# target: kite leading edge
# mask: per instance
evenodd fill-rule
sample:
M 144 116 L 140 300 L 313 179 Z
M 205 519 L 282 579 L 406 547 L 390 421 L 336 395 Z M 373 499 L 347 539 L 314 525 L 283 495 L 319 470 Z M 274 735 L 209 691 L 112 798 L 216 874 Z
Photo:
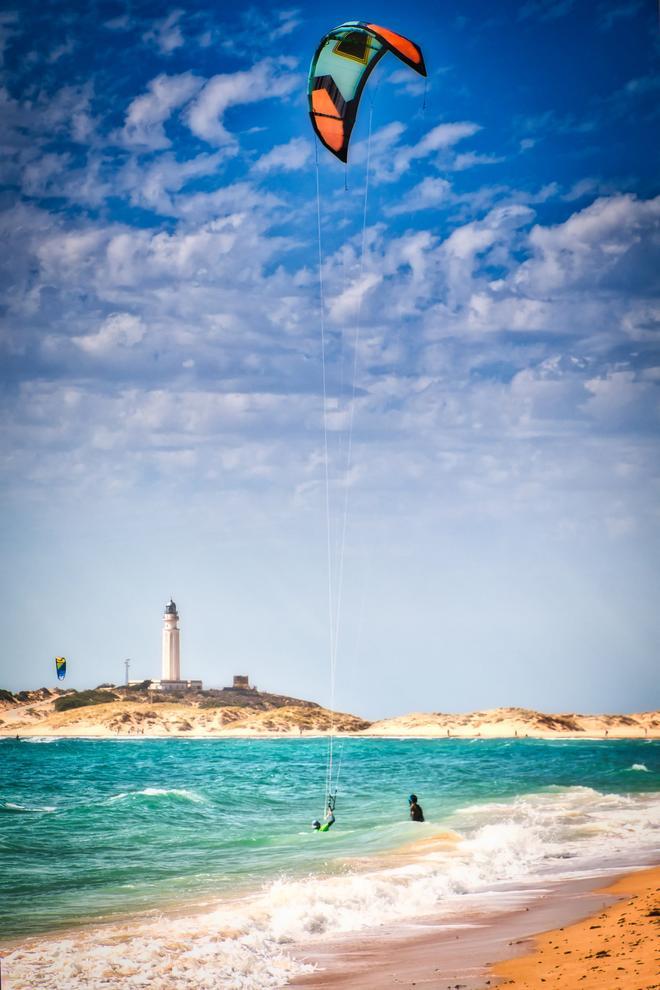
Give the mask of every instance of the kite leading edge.
M 363 89 L 372 71 L 383 56 L 389 51 L 422 76 L 427 74 L 421 49 L 409 39 L 377 25 L 358 21 L 349 21 L 329 32 L 319 44 L 310 67 L 308 94 L 310 118 L 315 131 L 323 145 L 343 162 L 347 161 L 349 143 Z

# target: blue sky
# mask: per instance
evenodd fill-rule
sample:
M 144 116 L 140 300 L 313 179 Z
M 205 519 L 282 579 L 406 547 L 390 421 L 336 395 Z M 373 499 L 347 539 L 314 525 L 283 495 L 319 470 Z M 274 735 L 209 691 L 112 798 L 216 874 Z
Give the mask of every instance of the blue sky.
M 657 10 L 648 0 L 468 3 L 381 3 L 377 10 L 297 4 L 207 5 L 20 3 L 0 13 L 2 140 L 2 417 L 3 685 L 15 689 L 53 683 L 52 656 L 66 654 L 76 688 L 120 678 L 128 655 L 135 677 L 159 674 L 161 607 L 173 594 L 182 614 L 182 672 L 218 687 L 244 671 L 262 688 L 328 702 L 329 682 L 328 558 L 336 629 L 336 705 L 374 718 L 407 710 L 462 710 L 511 704 L 555 710 L 639 710 L 657 706 L 658 608 L 659 243 Z M 319 151 L 325 303 L 330 534 L 327 550 L 314 143 L 306 111 L 306 75 L 317 40 L 337 23 L 368 17 L 419 42 L 429 69 L 428 86 L 390 55 L 379 64 L 365 91 L 346 170 L 323 149 Z

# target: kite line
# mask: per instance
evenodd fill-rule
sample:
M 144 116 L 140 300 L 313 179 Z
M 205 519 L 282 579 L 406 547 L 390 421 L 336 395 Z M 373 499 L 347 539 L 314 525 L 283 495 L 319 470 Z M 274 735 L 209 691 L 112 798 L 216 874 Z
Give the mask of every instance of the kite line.
M 336 673 L 340 633 L 350 495 L 350 474 L 353 463 L 353 432 L 357 399 L 357 379 L 364 285 L 364 277 L 373 113 L 373 97 L 370 105 L 359 270 L 357 282 L 358 295 L 353 344 L 352 378 L 343 481 L 344 486 L 343 513 L 337 521 L 338 540 L 334 559 L 328 431 L 328 370 L 326 358 L 326 312 L 321 205 L 319 142 L 341 161 L 347 164 L 349 144 L 363 90 L 371 73 L 383 56 L 390 52 L 422 76 L 426 77 L 426 69 L 421 49 L 408 39 L 388 29 L 360 21 L 348 21 L 324 36 L 317 48 L 310 67 L 308 94 L 310 119 L 316 135 L 315 154 L 320 323 L 323 404 L 323 449 L 325 496 L 330 676 L 330 726 L 326 770 L 325 807 L 334 810 L 343 749 L 342 745 L 335 776 L 334 755 Z M 342 333 L 340 396 L 343 392 L 343 337 Z M 349 187 L 345 171 L 345 191 Z

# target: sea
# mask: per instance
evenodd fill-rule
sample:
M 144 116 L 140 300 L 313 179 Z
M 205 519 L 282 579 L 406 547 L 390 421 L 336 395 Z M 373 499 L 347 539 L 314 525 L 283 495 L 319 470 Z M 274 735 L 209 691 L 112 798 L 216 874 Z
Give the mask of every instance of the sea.
M 282 986 L 309 968 L 300 950 L 346 935 L 409 926 L 428 916 L 448 925 L 467 924 L 476 911 L 495 914 L 528 903 L 564 879 L 595 878 L 658 863 L 660 855 L 660 742 L 645 740 L 495 740 L 346 738 L 334 742 L 334 768 L 337 779 L 336 823 L 326 834 L 313 831 L 311 821 L 323 816 L 328 742 L 322 738 L 240 739 L 153 739 L 139 737 L 107 740 L 31 738 L 0 740 L 0 945 L 3 990 L 80 990 L 148 987 L 152 990 L 263 990 Z M 407 798 L 414 791 L 427 817 L 423 824 L 409 821 Z

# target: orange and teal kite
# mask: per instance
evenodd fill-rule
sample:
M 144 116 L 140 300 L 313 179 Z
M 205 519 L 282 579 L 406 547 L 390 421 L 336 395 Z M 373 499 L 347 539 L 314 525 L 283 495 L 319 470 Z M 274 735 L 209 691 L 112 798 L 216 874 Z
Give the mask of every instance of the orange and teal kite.
M 426 76 L 426 69 L 421 49 L 410 40 L 383 27 L 359 21 L 348 21 L 328 33 L 319 44 L 310 67 L 308 94 L 311 122 L 320 140 L 342 163 L 347 161 L 348 147 L 363 89 L 373 69 L 387 52 L 391 52 L 422 76 Z
M 55 659 L 57 676 L 58 680 L 64 680 L 66 673 L 66 657 L 56 657 Z

